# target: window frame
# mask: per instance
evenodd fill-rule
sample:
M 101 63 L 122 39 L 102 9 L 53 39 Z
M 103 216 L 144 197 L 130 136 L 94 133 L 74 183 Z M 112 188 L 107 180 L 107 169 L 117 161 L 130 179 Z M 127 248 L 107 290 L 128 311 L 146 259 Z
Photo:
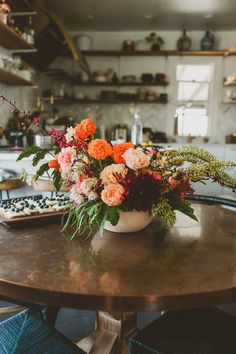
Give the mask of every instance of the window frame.
M 207 136 L 211 135 L 212 121 L 212 112 L 214 111 L 213 104 L 213 90 L 215 82 L 215 72 L 219 69 L 219 65 L 217 61 L 211 59 L 213 58 L 188 58 L 184 57 L 174 61 L 174 62 L 170 63 L 172 68 L 170 72 L 172 72 L 172 75 L 175 75 L 174 95 L 174 99 L 173 112 L 176 118 L 176 110 L 181 104 L 192 103 L 192 106 L 204 106 L 206 107 L 208 119 L 207 120 Z M 209 92 L 207 101 L 182 101 L 178 100 L 178 89 L 180 80 L 177 80 L 177 69 L 178 65 L 207 65 L 211 67 L 211 80 L 206 82 L 209 83 Z M 174 135 L 180 136 L 174 129 Z M 200 83 L 204 83 L 206 81 L 200 81 Z M 195 81 L 186 81 L 189 82 L 197 82 Z

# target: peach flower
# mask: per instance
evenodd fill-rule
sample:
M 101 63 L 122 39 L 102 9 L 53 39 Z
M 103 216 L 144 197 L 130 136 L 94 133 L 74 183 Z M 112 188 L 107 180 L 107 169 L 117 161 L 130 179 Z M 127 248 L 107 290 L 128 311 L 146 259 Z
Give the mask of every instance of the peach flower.
M 124 179 L 127 173 L 127 169 L 124 164 L 112 164 L 104 168 L 100 175 L 100 179 L 101 178 L 103 183 L 106 184 L 113 184 L 118 182 Z
M 110 206 L 115 206 L 120 205 L 123 200 L 123 195 L 125 191 L 125 189 L 120 184 L 116 183 L 114 184 L 109 184 L 105 186 L 101 193 L 101 198 L 105 204 L 109 205 Z
M 75 149 L 71 147 L 66 147 L 68 148 L 62 148 L 60 153 L 56 156 L 56 158 L 58 162 L 59 163 L 62 170 L 65 169 L 73 164 L 76 153 Z
M 122 156 L 124 159 L 127 166 L 131 169 L 136 170 L 148 167 L 149 163 L 149 158 L 146 154 L 139 150 L 137 150 L 133 148 L 129 148 Z

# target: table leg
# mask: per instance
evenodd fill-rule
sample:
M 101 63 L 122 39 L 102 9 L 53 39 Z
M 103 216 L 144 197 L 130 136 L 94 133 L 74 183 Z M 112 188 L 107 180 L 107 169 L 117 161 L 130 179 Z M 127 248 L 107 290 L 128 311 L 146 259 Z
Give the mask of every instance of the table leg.
M 137 327 L 137 313 L 110 313 L 99 311 L 97 314 L 97 321 L 96 330 L 87 337 L 76 344 L 87 353 L 92 354 L 127 354 L 128 350 L 128 340 L 131 335 L 136 331 Z

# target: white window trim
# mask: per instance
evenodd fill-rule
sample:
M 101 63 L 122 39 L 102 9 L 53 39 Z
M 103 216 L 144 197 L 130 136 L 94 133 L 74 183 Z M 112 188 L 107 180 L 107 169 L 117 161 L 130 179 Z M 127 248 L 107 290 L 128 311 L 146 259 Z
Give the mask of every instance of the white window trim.
M 171 84 L 168 89 L 168 93 L 170 100 L 167 106 L 167 115 L 166 130 L 169 135 L 173 137 L 174 122 L 174 118 L 177 105 L 177 93 L 178 84 L 176 78 L 176 71 L 177 65 L 191 65 L 198 64 L 202 65 L 207 64 L 212 64 L 214 67 L 213 78 L 211 83 L 211 87 L 209 95 L 208 120 L 208 136 L 215 136 L 218 129 L 218 118 L 221 100 L 222 92 L 222 73 L 223 69 L 224 61 L 221 57 L 195 57 L 169 57 L 167 61 L 167 74 L 170 79 Z

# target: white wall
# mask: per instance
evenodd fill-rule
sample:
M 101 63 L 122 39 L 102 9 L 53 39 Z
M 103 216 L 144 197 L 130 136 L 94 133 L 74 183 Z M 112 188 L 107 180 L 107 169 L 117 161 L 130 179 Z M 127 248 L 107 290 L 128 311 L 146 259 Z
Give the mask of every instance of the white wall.
M 133 32 L 129 31 L 111 31 L 107 32 L 99 31 L 91 31 L 85 33 L 88 34 L 92 37 L 93 41 L 92 49 L 106 49 L 117 50 L 122 48 L 122 44 L 124 40 L 130 39 L 134 41 L 139 41 L 145 39 L 146 36 L 151 33 L 147 31 L 137 31 Z M 215 41 L 215 49 L 226 49 L 235 45 L 236 45 L 236 31 L 214 31 Z M 173 50 L 177 49 L 176 45 L 178 38 L 182 35 L 181 31 L 157 31 L 156 33 L 164 39 L 165 43 L 162 49 L 167 50 Z M 200 50 L 200 41 L 204 35 L 204 31 L 187 31 L 187 35 L 191 38 L 192 42 L 191 50 Z M 144 42 L 138 45 L 137 49 L 148 49 L 150 45 Z M 82 33 L 72 32 L 72 35 L 75 36 Z

